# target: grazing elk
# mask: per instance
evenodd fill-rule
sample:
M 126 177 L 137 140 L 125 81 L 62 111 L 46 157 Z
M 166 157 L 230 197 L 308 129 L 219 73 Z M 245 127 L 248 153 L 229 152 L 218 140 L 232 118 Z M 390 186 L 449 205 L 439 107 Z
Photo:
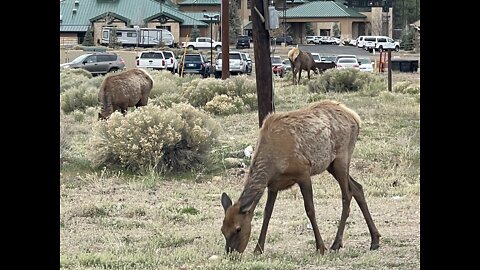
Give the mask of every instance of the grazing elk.
M 370 250 L 378 249 L 380 235 L 369 212 L 361 184 L 355 181 L 349 174 L 349 167 L 360 126 L 360 118 L 355 112 L 339 102 L 327 100 L 314 103 L 305 108 L 289 112 L 267 114 L 260 131 L 256 147 L 240 198 L 232 206 L 232 201 L 226 193 L 222 194 L 221 202 L 225 212 L 225 216 L 221 230 L 226 240 L 225 248 L 227 253 L 235 250 L 241 253 L 245 250 L 250 237 L 253 212 L 267 187 L 268 193 L 261 232 L 254 253 L 263 253 L 267 229 L 278 191 L 287 189 L 295 184 L 299 185 L 304 201 L 305 210 L 313 228 L 316 244 L 316 249 L 323 255 L 326 249 L 317 225 L 313 200 L 311 176 L 319 174 L 326 170 L 338 181 L 342 196 L 342 211 L 337 233 L 331 249 L 336 251 L 343 246 L 342 241 L 346 220 L 350 211 L 350 203 L 353 196 L 361 209 L 371 235 L 371 241 Z
M 310 52 L 305 52 L 295 47 L 291 49 L 288 53 L 288 57 L 291 63 L 293 75 L 293 84 L 299 84 L 300 82 L 301 74 L 302 70 L 307 71 L 308 78 L 310 81 L 310 73 L 311 69 L 315 74 L 319 74 L 313 57 Z M 298 74 L 298 78 L 297 82 L 295 82 L 297 72 Z
M 121 73 L 109 76 L 104 79 L 100 87 L 98 94 L 98 100 L 101 105 L 101 111 L 98 115 L 98 119 L 106 119 L 115 111 L 120 109 L 123 114 L 125 114 L 128 107 L 136 106 L 137 107 L 147 105 L 149 96 L 153 86 L 153 78 L 145 71 L 138 68 L 134 68 Z

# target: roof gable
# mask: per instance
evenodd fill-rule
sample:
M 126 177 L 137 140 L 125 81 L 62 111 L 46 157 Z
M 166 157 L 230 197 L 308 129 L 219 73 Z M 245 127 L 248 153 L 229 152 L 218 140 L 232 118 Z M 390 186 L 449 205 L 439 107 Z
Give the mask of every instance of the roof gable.
M 82 0 L 75 4 L 75 0 L 65 0 L 60 3 L 60 12 L 62 19 L 60 23 L 61 32 L 67 26 L 89 26 L 94 21 L 104 17 L 109 14 L 116 18 L 126 22 L 127 26 L 134 25 L 140 25 L 158 17 L 159 15 L 163 14 L 168 17 L 179 22 L 182 25 L 208 25 L 187 15 L 176 8 L 167 4 L 162 4 L 153 0 L 132 0 L 128 1 L 124 0 L 102 0 Z
M 315 18 L 322 17 L 326 18 L 337 17 L 366 18 L 366 16 L 352 9 L 345 6 L 334 1 L 314 1 L 297 6 L 287 10 L 286 13 L 286 18 Z
M 197 6 L 206 5 L 221 5 L 221 0 L 185 0 L 177 4 L 180 5 L 199 5 Z

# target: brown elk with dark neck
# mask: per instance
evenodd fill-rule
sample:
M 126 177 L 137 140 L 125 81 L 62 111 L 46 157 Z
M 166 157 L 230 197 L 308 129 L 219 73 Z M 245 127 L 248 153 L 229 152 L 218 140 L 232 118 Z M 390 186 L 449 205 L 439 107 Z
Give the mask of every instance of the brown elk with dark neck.
M 278 191 L 287 189 L 295 184 L 299 185 L 304 201 L 305 210 L 313 228 L 317 251 L 323 255 L 326 249 L 318 228 L 315 215 L 311 177 L 327 170 L 337 181 L 341 189 L 342 203 L 342 210 L 337 233 L 331 249 L 337 252 L 343 245 L 342 241 L 346 220 L 350 211 L 350 203 L 353 196 L 359 205 L 367 224 L 371 237 L 370 250 L 378 249 L 380 236 L 368 209 L 362 186 L 349 175 L 349 166 L 359 132 L 360 126 L 360 119 L 357 113 L 338 102 L 326 100 L 314 103 L 307 107 L 289 112 L 271 113 L 264 119 L 244 187 L 239 199 L 232 206 L 232 201 L 226 193 L 222 194 L 221 202 L 225 212 L 225 216 L 221 230 L 226 240 L 225 249 L 227 253 L 234 251 L 244 252 L 250 237 L 253 213 L 266 187 L 268 191 L 267 201 L 265 206 L 263 223 L 258 241 L 254 253 L 263 253 L 267 229 Z
M 101 107 L 101 111 L 98 115 L 98 119 L 107 119 L 114 111 L 119 110 L 125 115 L 127 108 L 133 106 L 138 107 L 147 105 L 149 96 L 153 86 L 153 79 L 146 71 L 138 68 L 134 68 L 123 72 L 106 77 L 101 84 L 98 94 L 98 101 Z
M 310 80 L 310 71 L 312 71 L 316 74 L 318 74 L 318 69 L 311 53 L 303 51 L 295 47 L 291 49 L 288 53 L 288 57 L 291 63 L 293 75 L 292 81 L 294 85 L 300 83 L 301 74 L 302 70 L 307 71 L 308 80 Z M 297 72 L 298 74 L 298 81 L 296 77 Z

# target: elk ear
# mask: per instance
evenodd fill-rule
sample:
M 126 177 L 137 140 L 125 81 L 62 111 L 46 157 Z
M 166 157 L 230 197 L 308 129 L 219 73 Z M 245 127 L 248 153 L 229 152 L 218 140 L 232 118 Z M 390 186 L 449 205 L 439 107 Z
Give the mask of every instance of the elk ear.
M 248 213 L 254 210 L 254 205 L 253 201 L 247 204 L 242 205 L 240 208 L 240 212 L 244 214 Z
M 232 205 L 232 202 L 230 198 L 226 193 L 222 193 L 222 195 L 221 202 L 223 207 L 225 211 L 226 212 L 228 208 Z

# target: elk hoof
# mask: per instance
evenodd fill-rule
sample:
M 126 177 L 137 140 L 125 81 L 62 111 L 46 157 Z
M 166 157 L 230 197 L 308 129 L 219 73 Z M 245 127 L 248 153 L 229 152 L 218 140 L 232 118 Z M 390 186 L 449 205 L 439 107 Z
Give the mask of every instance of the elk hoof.
M 370 245 L 370 250 L 375 250 L 379 248 L 379 242 L 380 234 L 376 234 L 376 236 L 375 234 L 373 238 L 372 236 L 371 247 Z
M 331 250 L 336 251 L 338 251 L 342 246 L 343 248 L 343 245 L 341 241 L 334 241 L 334 242 L 331 247 Z
M 259 255 L 263 253 L 263 248 L 261 247 L 257 244 L 256 249 L 255 247 L 254 253 L 255 255 Z
M 326 245 L 322 245 L 319 247 L 317 247 L 317 253 L 318 251 L 321 255 L 325 255 L 324 254 L 327 249 L 325 246 Z

